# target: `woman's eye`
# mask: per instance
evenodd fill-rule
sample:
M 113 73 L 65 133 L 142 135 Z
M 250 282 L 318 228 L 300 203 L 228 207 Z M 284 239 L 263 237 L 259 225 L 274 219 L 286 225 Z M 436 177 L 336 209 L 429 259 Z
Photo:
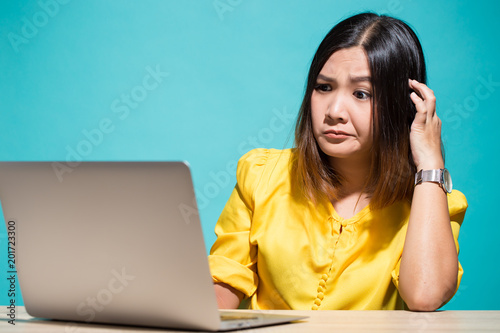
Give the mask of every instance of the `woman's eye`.
M 362 91 L 355 91 L 354 94 L 355 97 L 361 100 L 371 99 L 371 95 L 369 93 Z
M 318 84 L 315 86 L 315 90 L 323 92 L 331 91 L 332 90 L 330 86 L 331 85 L 325 84 Z

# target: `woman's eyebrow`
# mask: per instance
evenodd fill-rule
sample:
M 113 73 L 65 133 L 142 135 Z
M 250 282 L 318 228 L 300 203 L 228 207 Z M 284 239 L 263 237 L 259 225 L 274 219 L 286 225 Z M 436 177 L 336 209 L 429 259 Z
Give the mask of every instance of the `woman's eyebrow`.
M 371 83 L 371 77 L 369 76 L 350 76 L 350 81 L 353 82 L 367 82 Z
M 326 76 L 322 74 L 319 74 L 317 78 L 318 79 L 328 82 L 336 82 L 336 80 L 332 78 Z
M 369 76 L 349 76 L 349 79 L 350 81 L 355 83 L 360 82 L 367 82 L 371 83 L 371 77 Z M 328 82 L 337 82 L 337 80 L 333 78 L 326 76 L 322 74 L 319 74 L 317 78 L 319 80 L 325 81 Z

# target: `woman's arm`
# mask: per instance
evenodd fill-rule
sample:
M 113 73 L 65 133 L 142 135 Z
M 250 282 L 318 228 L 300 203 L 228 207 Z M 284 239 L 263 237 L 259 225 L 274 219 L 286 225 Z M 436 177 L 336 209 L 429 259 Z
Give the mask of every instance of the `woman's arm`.
M 222 283 L 215 283 L 214 285 L 218 306 L 219 309 L 237 309 L 243 298 L 243 293 L 237 290 L 226 284 Z
M 416 186 L 414 191 L 408 228 L 400 266 L 399 287 L 400 294 L 410 310 L 419 311 L 433 311 L 438 308 L 452 296 L 456 289 L 458 270 L 458 258 L 450 222 L 446 193 L 437 183 L 425 182 Z M 418 170 L 441 169 L 445 167 L 441 152 L 441 122 L 435 111 L 435 95 L 426 85 L 413 80 L 410 85 L 418 94 L 412 93 L 411 98 L 417 108 L 417 113 L 411 129 L 410 139 L 413 158 Z

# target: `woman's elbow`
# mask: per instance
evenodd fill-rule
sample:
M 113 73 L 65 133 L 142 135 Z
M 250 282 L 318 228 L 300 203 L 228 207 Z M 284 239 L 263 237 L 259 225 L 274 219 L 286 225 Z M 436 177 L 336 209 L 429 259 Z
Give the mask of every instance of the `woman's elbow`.
M 438 301 L 425 298 L 417 298 L 413 299 L 405 300 L 405 302 L 407 306 L 410 311 L 423 312 L 431 312 L 436 310 L 440 307 L 443 302 L 442 301 Z
M 439 290 L 436 288 L 426 288 L 425 290 L 417 291 L 403 298 L 409 310 L 413 311 L 426 312 L 430 312 L 435 311 L 446 303 L 453 295 L 456 289 L 456 283 L 455 286 L 451 286 L 448 288 Z

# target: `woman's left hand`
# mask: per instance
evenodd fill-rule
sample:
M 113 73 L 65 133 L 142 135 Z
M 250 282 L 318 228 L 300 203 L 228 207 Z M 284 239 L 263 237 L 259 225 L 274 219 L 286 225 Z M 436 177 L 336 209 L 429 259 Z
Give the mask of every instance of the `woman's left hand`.
M 410 140 L 412 154 L 417 170 L 426 169 L 435 169 L 444 168 L 444 163 L 441 150 L 441 121 L 436 114 L 436 99 L 433 91 L 424 84 L 410 78 L 409 85 L 414 91 L 409 95 L 416 108 L 416 115 L 411 127 Z

